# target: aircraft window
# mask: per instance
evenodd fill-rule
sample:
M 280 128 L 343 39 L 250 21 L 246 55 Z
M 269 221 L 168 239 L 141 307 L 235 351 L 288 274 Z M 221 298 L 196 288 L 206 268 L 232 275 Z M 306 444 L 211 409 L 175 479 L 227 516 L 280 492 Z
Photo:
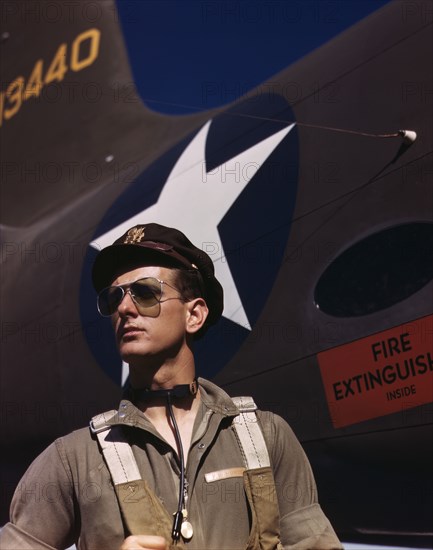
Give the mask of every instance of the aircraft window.
M 398 303 L 412 295 L 433 279 L 433 223 L 410 223 L 393 227 L 369 236 L 346 250 L 331 263 L 321 276 L 315 288 L 314 300 L 316 307 L 328 314 L 339 317 L 349 317 L 365 315 L 379 311 Z

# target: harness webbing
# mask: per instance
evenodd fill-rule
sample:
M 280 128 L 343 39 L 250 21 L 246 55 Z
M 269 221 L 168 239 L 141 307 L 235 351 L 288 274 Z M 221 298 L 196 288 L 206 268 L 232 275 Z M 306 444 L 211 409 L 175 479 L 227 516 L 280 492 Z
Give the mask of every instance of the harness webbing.
M 116 429 L 108 423 L 119 413 L 115 409 L 96 416 L 90 422 L 91 431 L 96 434 L 114 484 L 119 485 L 126 482 L 142 479 L 137 464 L 131 448 L 124 436 L 121 429 Z M 252 397 L 241 396 L 232 398 L 234 403 L 240 412 L 239 416 L 235 417 L 232 424 L 239 443 L 247 470 L 270 466 L 269 455 L 262 431 L 257 420 L 256 412 L 257 408 Z
M 159 500 L 141 476 L 133 453 L 120 425 L 110 425 L 110 422 L 118 413 L 115 409 L 94 417 L 90 423 L 90 429 L 96 435 L 114 484 L 119 503 L 127 529 L 132 534 L 138 534 L 143 531 L 143 521 L 150 522 L 146 531 L 150 534 L 159 534 L 169 540 L 171 531 L 171 519 Z M 243 396 L 232 398 L 240 414 L 233 419 L 232 425 L 247 469 L 243 473 L 245 489 L 253 516 L 253 526 L 246 550 L 273 550 L 282 548 L 279 539 L 278 509 L 274 482 L 266 443 L 256 415 L 257 407 L 252 398 Z M 182 541 L 176 541 L 170 548 L 184 548 Z M 133 501 L 129 498 L 131 494 L 135 495 Z
M 113 410 L 97 416 L 92 419 L 90 426 L 92 432 L 96 434 L 101 448 L 112 478 L 114 485 L 119 485 L 126 482 L 134 481 L 142 479 L 137 464 L 131 448 L 124 436 L 122 430 L 115 426 L 111 426 L 107 424 L 112 418 L 118 414 L 118 411 Z
M 258 422 L 256 414 L 257 407 L 252 398 L 250 397 L 241 396 L 232 398 L 240 413 L 240 415 L 234 419 L 232 425 L 237 436 L 244 459 L 247 470 L 271 466 L 268 451 L 263 434 Z
M 156 495 L 141 476 L 131 448 L 125 436 L 121 425 L 110 425 L 109 422 L 117 415 L 119 411 L 110 411 L 93 418 L 90 424 L 91 431 L 96 434 L 107 466 L 110 472 L 115 489 L 126 533 L 131 534 L 140 534 L 144 532 L 150 535 L 161 535 L 167 540 L 171 540 L 172 519 Z M 184 548 L 182 541 L 174 541 L 168 548 L 177 550 Z

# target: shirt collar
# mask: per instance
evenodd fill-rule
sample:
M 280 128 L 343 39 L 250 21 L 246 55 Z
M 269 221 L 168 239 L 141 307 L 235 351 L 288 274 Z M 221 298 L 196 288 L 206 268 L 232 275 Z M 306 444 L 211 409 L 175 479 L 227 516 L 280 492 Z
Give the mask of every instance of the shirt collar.
M 204 407 L 200 407 L 201 413 L 203 419 L 206 415 L 206 409 L 223 417 L 233 417 L 238 415 L 239 411 L 231 399 L 226 392 L 211 382 L 203 378 L 199 378 L 201 402 Z M 120 403 L 118 411 L 113 411 L 114 414 L 106 422 L 107 425 L 124 425 L 133 427 L 137 427 L 156 433 L 153 425 L 147 417 L 128 399 L 123 399 Z

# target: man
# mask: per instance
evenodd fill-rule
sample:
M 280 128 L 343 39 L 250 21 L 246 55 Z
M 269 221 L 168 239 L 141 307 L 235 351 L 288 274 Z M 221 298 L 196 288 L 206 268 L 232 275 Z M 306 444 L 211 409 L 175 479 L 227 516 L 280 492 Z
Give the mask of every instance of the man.
M 254 405 L 243 398 L 233 401 L 223 390 L 203 379 L 196 379 L 193 344 L 223 313 L 223 293 L 210 258 L 178 231 L 155 223 L 135 227 L 97 255 L 93 270 L 93 282 L 98 295 L 98 310 L 104 316 L 110 316 L 120 354 L 130 367 L 130 383 L 119 409 L 93 418 L 90 428 L 82 429 L 56 441 L 34 461 L 20 483 L 11 505 L 11 519 L 0 535 L 1 550 L 66 548 L 74 543 L 82 550 L 113 549 L 117 550 L 185 548 L 205 550 L 269 550 L 280 549 L 341 548 L 339 541 L 317 502 L 316 488 L 309 464 L 292 431 L 282 419 L 270 413 L 254 411 Z M 30 498 L 30 490 L 37 484 L 43 488 L 44 499 Z

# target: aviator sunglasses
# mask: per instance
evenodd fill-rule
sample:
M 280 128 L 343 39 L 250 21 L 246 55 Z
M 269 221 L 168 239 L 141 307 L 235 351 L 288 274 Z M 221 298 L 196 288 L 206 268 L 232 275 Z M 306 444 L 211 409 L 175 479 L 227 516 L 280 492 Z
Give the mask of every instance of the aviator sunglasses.
M 146 310 L 159 303 L 175 299 L 183 299 L 179 296 L 170 298 L 162 299 L 163 294 L 162 285 L 165 285 L 179 292 L 176 288 L 166 282 L 153 277 L 145 277 L 128 284 L 107 287 L 100 291 L 97 298 L 97 306 L 99 313 L 103 316 L 110 316 L 117 311 L 118 306 L 120 305 L 126 293 L 129 293 L 140 314 L 145 315 L 150 314 Z

